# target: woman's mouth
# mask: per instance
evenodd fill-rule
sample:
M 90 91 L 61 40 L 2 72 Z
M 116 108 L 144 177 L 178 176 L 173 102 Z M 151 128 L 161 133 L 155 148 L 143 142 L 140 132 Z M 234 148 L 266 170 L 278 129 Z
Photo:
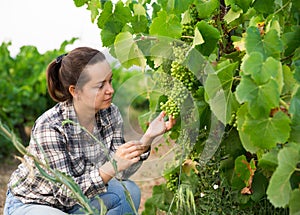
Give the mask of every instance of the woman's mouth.
M 111 102 L 112 101 L 112 97 L 109 98 L 104 100 L 106 102 Z

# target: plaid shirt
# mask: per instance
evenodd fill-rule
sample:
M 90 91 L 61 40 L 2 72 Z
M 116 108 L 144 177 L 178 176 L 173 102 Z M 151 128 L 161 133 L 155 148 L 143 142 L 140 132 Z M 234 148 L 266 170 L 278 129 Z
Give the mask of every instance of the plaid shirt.
M 30 143 L 28 148 L 29 152 L 36 156 L 39 160 L 43 161 L 47 160 L 52 169 L 56 169 L 71 176 L 88 198 L 91 198 L 100 193 L 106 191 L 106 187 L 99 174 L 99 167 L 108 161 L 107 155 L 103 147 L 89 135 L 79 126 L 73 104 L 69 102 L 62 102 L 53 107 L 38 118 L 32 130 Z M 64 210 L 68 209 L 77 203 L 72 197 L 71 191 L 63 185 L 50 182 L 42 176 L 34 165 L 32 159 L 25 156 L 25 161 L 20 164 L 17 170 L 13 172 L 8 186 L 12 193 L 24 203 L 36 203 L 49 205 Z M 109 153 L 110 158 L 113 155 L 117 147 L 124 143 L 123 130 L 123 120 L 117 107 L 112 104 L 109 108 L 100 111 L 95 115 L 96 125 L 94 129 L 93 135 L 104 144 Z M 118 177 L 125 179 L 131 176 L 141 166 L 142 160 L 121 173 Z M 149 151 L 141 155 L 145 160 L 149 155 Z M 70 120 L 76 123 L 68 123 L 63 125 L 64 120 Z

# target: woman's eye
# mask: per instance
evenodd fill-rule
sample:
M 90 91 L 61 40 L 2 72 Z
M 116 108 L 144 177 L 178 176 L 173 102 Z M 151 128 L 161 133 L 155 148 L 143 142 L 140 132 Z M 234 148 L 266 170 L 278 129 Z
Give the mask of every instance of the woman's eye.
M 113 79 L 110 79 L 109 82 L 109 83 L 113 83 L 112 82 Z
M 102 84 L 101 86 L 100 84 L 98 88 L 101 89 L 102 89 L 104 85 Z

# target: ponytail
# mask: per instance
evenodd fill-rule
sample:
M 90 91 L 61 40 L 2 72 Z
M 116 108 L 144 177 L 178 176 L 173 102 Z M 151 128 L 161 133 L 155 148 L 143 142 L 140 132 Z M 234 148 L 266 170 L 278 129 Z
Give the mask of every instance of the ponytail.
M 65 89 L 60 80 L 60 74 L 61 62 L 57 63 L 56 59 L 55 61 L 54 59 L 48 66 L 46 74 L 48 91 L 49 94 L 52 99 L 57 102 L 61 102 L 66 100 L 70 98 L 70 94 L 69 94 L 68 90 Z

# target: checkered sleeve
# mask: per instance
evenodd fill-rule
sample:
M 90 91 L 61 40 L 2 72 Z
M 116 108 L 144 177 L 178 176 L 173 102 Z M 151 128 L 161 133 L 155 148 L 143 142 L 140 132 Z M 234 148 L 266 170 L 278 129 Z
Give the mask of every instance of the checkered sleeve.
M 68 145 L 69 138 L 61 126 L 50 123 L 45 123 L 38 126 L 33 130 L 33 136 L 31 144 L 32 153 L 36 155 L 40 160 L 48 163 L 52 169 L 56 169 L 67 174 L 71 176 L 78 185 L 85 195 L 90 198 L 98 193 L 104 192 L 106 189 L 105 185 L 102 180 L 96 167 L 88 171 L 85 170 L 86 166 L 85 161 L 78 152 L 79 148 L 80 147 L 76 148 L 76 144 L 73 149 L 72 147 L 72 152 L 69 152 Z M 71 206 L 75 204 L 76 200 L 72 199 L 72 192 L 64 185 L 59 185 L 52 183 L 51 185 L 52 189 L 52 193 L 59 202 L 63 205 L 67 206 Z

